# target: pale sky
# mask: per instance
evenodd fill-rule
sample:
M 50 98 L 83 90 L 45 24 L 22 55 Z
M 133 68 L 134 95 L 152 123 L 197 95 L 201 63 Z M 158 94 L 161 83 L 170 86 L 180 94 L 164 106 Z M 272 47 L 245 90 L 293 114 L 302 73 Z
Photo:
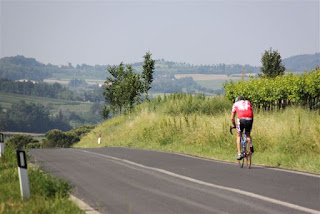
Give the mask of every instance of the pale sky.
M 21 55 L 34 58 L 42 63 L 63 64 L 70 62 L 74 65 L 79 64 L 100 65 L 139 62 L 147 50 L 153 54 L 153 58 L 195 64 L 216 64 L 220 63 L 233 64 L 247 64 L 259 66 L 262 53 L 271 47 L 279 51 L 283 58 L 303 54 L 313 54 L 320 51 L 320 22 L 319 18 L 320 0 L 301 0 L 297 1 L 281 0 L 256 1 L 230 0 L 221 1 L 215 0 L 170 0 L 120 0 L 116 1 L 62 0 L 44 0 L 40 1 L 20 0 L 0 0 L 0 15 L 1 29 L 0 57 Z

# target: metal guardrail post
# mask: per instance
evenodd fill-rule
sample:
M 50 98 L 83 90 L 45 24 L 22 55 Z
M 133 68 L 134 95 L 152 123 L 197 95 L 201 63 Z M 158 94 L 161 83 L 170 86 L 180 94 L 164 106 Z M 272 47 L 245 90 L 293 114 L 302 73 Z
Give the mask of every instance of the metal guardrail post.
M 17 154 L 18 168 L 19 177 L 21 194 L 23 200 L 28 200 L 30 197 L 30 190 L 28 174 L 27 167 L 27 162 L 26 155 L 24 150 L 16 150 Z

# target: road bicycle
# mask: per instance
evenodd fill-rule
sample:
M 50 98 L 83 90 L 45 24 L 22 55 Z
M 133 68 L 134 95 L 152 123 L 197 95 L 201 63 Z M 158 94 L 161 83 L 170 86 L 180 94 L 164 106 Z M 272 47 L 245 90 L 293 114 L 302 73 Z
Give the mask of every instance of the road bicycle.
M 247 148 L 247 138 L 245 133 L 241 133 L 240 140 L 240 147 L 242 158 L 243 159 L 238 160 L 238 163 L 241 168 L 243 168 L 244 164 L 244 162 L 246 163 L 246 167 L 250 169 L 251 168 L 252 158 L 252 154 L 251 150 Z M 230 126 L 230 133 L 233 134 L 232 131 L 232 129 L 236 129 L 234 127 Z

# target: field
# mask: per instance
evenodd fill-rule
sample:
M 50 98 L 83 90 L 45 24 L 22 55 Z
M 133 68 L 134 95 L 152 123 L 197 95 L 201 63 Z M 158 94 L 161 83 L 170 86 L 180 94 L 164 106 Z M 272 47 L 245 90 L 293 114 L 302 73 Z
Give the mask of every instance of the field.
M 50 106 L 50 113 L 55 113 L 59 111 L 59 109 L 63 110 L 67 110 L 67 109 L 72 112 L 80 113 L 89 112 L 90 108 L 93 104 L 94 103 L 85 102 L 81 102 L 64 100 L 48 98 L 31 96 L 28 96 L 16 94 L 0 93 L 0 105 L 1 105 L 3 109 L 7 109 L 11 108 L 11 106 L 23 100 L 27 103 L 38 103 L 46 106 Z
M 227 80 L 218 79 L 216 80 L 197 80 L 196 83 L 200 85 L 202 87 L 203 87 L 214 90 L 218 90 L 223 88 L 223 82 L 224 84 Z
M 75 147 L 94 147 L 117 146 L 129 147 L 176 152 L 220 160 L 235 162 L 236 152 L 235 135 L 229 134 L 231 104 L 222 97 L 204 98 L 200 96 L 181 95 L 172 95 L 147 103 L 142 104 L 136 108 L 134 113 L 113 118 L 99 125 L 79 142 Z M 283 111 L 273 112 L 263 111 L 255 112 L 254 128 L 252 133 L 255 152 L 252 163 L 262 165 L 320 173 L 320 161 L 319 157 L 320 149 L 320 116 L 318 112 L 298 107 L 291 107 Z M 98 146 L 97 139 L 98 133 L 102 133 L 102 143 Z
M 60 84 L 63 85 L 68 85 L 71 79 L 45 79 L 42 81 L 50 84 L 56 83 L 55 82 Z M 96 85 L 103 84 L 105 80 L 95 79 L 85 79 L 85 81 L 86 81 L 88 85 Z
M 177 74 L 173 76 L 177 79 L 183 78 L 190 77 L 194 78 L 192 79 L 196 81 L 211 80 L 226 80 L 233 79 L 231 78 L 226 75 L 217 75 L 201 74 Z
M 230 81 L 230 80 L 237 81 L 241 80 L 241 74 L 237 75 L 233 75 L 229 76 L 225 75 L 220 75 L 200 74 L 177 74 L 173 76 L 177 79 L 189 77 L 192 77 L 194 81 L 195 81 L 201 86 L 210 89 L 214 90 L 218 90 L 223 88 L 223 83 Z M 247 74 L 245 77 L 245 81 L 246 80 L 249 78 Z

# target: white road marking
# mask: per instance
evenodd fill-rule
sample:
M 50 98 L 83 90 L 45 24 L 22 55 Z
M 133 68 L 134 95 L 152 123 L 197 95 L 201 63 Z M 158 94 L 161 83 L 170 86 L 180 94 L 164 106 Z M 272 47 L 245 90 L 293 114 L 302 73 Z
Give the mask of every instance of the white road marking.
M 168 154 L 173 154 L 185 157 L 187 157 L 195 159 L 207 161 L 211 162 L 215 162 L 230 165 L 239 165 L 232 162 L 229 162 L 221 160 L 217 160 L 208 158 L 200 157 L 192 155 L 174 152 L 168 151 L 160 151 L 145 149 L 143 149 L 143 151 L 156 152 Z M 290 173 L 308 176 L 313 177 L 320 178 L 320 175 L 316 174 L 309 173 L 307 172 L 297 171 L 286 169 L 277 168 L 273 167 L 269 167 L 262 165 L 254 165 L 254 167 L 262 168 L 270 170 L 281 171 L 285 172 Z M 127 148 L 126 149 L 136 150 L 140 150 L 142 149 L 134 148 Z M 112 147 L 115 148 L 125 148 L 123 147 Z
M 69 200 L 73 201 L 79 208 L 87 214 L 102 214 L 96 210 L 86 203 L 80 199 L 78 198 L 74 195 L 70 194 Z M 40 166 L 35 163 L 36 164 L 30 163 L 28 163 L 31 169 L 35 170 L 39 169 L 42 173 L 43 172 L 40 168 Z M 36 158 L 35 161 L 36 162 L 37 162 Z
M 161 169 L 147 166 L 140 164 L 124 159 L 114 157 L 107 155 L 97 153 L 84 150 L 74 149 L 80 152 L 86 153 L 118 161 L 132 165 L 137 166 L 142 168 L 156 171 L 170 176 L 182 179 L 188 181 L 207 186 L 236 193 L 257 199 L 258 199 L 272 203 L 287 207 L 293 209 L 305 212 L 315 214 L 319 214 L 320 212 L 319 211 L 304 207 L 286 202 L 278 200 L 264 196 L 249 192 L 238 189 L 223 186 L 210 183 L 202 181 L 192 178 L 174 173 Z
M 71 194 L 70 195 L 69 200 L 73 201 L 81 210 L 85 211 L 86 214 L 99 214 L 101 213 L 97 211 L 89 205 L 75 196 Z

